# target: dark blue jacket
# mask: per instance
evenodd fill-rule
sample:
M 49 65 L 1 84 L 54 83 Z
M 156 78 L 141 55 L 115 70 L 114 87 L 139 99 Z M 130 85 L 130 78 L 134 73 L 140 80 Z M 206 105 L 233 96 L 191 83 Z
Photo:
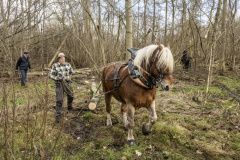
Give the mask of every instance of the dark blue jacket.
M 16 68 L 17 71 L 19 66 L 20 68 L 20 70 L 27 70 L 28 68 L 31 69 L 29 58 L 28 56 L 27 59 L 23 56 L 22 56 L 18 59 L 17 63 Z

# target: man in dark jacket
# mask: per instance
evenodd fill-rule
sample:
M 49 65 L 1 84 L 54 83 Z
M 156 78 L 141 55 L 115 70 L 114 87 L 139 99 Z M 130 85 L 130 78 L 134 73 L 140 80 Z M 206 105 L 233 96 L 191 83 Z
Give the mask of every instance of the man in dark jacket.
M 187 54 L 187 50 L 184 50 L 183 55 L 181 59 L 181 62 L 183 66 L 183 70 L 184 69 L 188 70 L 191 66 L 191 59 L 192 59 L 188 53 Z
M 18 72 L 18 66 L 20 69 L 22 77 L 21 81 L 21 85 L 27 87 L 26 82 L 27 72 L 29 67 L 30 72 L 31 70 L 30 62 L 29 60 L 29 56 L 28 52 L 24 52 L 23 56 L 20 57 L 17 62 L 16 68 L 16 72 Z

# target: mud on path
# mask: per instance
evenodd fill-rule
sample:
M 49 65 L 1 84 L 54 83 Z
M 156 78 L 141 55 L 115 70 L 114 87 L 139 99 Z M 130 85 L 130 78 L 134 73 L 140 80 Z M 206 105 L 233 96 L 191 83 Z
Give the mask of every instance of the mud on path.
M 158 118 L 158 122 L 168 125 L 168 123 L 172 123 L 180 127 L 185 132 L 189 134 L 189 137 L 186 137 L 186 142 L 180 145 L 184 148 L 189 148 L 189 150 L 193 150 L 193 154 L 199 155 L 199 159 L 212 158 L 220 156 L 229 156 L 233 158 L 240 155 L 235 155 L 234 150 L 228 143 L 228 138 L 225 137 L 221 139 L 217 134 L 223 132 L 234 134 L 240 131 L 239 109 L 236 107 L 237 103 L 234 99 L 226 94 L 221 94 L 218 92 L 225 92 L 220 89 L 215 88 L 216 91 L 211 92 L 207 103 L 205 102 L 204 97 L 207 72 L 204 71 L 197 74 L 194 71 L 184 72 L 180 71 L 174 76 L 174 88 L 169 92 L 158 89 L 156 102 Z M 111 128 L 106 127 L 106 116 L 104 98 L 100 98 L 97 108 L 93 111 L 88 110 L 87 106 L 92 95 L 89 91 L 89 85 L 96 80 L 92 78 L 92 74 L 87 77 L 78 79 L 77 76 L 73 78 L 75 89 L 74 87 L 75 93 L 74 105 L 80 109 L 75 112 L 66 112 L 65 116 L 67 120 L 64 124 L 64 132 L 70 135 L 77 140 L 77 145 L 72 145 L 67 147 L 67 151 L 71 154 L 77 154 L 84 144 L 94 143 L 96 149 L 102 149 L 100 144 L 107 140 L 109 135 L 114 139 L 111 142 L 106 144 L 106 148 L 111 148 L 118 151 L 122 149 L 126 143 L 127 132 L 123 130 L 120 109 L 120 103 L 114 100 L 112 102 L 113 110 L 112 115 L 113 127 Z M 139 142 L 137 136 L 143 136 L 140 130 L 142 124 L 148 122 L 148 114 L 145 109 L 136 110 L 135 119 L 135 134 L 137 142 Z M 229 101 L 234 103 L 229 107 L 223 107 Z M 194 143 L 194 146 L 189 146 L 189 143 Z M 185 153 L 184 157 L 190 153 Z M 78 91 L 79 86 L 81 89 Z

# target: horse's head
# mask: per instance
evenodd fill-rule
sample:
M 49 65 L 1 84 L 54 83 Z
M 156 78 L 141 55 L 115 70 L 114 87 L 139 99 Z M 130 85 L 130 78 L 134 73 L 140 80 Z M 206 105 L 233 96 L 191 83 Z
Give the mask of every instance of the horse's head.
M 167 90 L 168 91 L 173 85 L 173 78 L 172 74 L 173 70 L 173 66 L 174 62 L 172 54 L 169 48 L 170 47 L 165 47 L 160 44 L 159 45 L 155 50 L 152 56 L 150 64 L 150 72 L 157 80 L 160 84 L 163 90 Z
M 137 51 L 136 56 L 134 60 L 134 66 L 135 66 L 140 69 L 141 74 L 144 74 L 143 71 L 145 71 L 145 77 L 148 81 L 155 85 L 161 84 L 161 87 L 165 90 L 169 90 L 173 85 L 173 76 L 172 78 L 173 64 L 174 62 L 172 54 L 169 48 L 160 44 L 158 45 L 150 45 L 141 49 Z

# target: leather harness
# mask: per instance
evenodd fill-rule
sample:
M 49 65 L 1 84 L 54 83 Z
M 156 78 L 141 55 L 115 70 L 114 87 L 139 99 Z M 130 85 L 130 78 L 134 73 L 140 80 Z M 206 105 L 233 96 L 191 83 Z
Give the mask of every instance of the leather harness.
M 155 61 L 156 60 L 156 56 L 158 53 L 155 54 L 153 62 L 147 67 L 149 67 L 149 71 L 148 75 L 150 76 L 150 80 L 146 80 L 140 73 L 138 68 L 137 67 L 133 65 L 133 59 L 134 59 L 136 55 L 134 50 L 136 50 L 139 48 L 129 48 L 131 49 L 127 49 L 131 54 L 131 58 L 128 63 L 125 63 L 121 65 L 118 69 L 116 69 L 116 65 L 114 62 L 115 74 L 113 79 L 101 79 L 104 81 L 113 81 L 114 85 L 114 90 L 112 91 L 115 91 L 122 101 L 126 103 L 123 99 L 118 92 L 118 89 L 122 82 L 130 75 L 131 79 L 136 83 L 141 86 L 150 90 L 152 90 L 155 85 L 157 89 L 158 87 L 157 83 L 158 84 L 162 82 L 164 76 L 167 75 L 171 75 L 172 73 L 173 72 L 164 73 L 163 74 L 161 69 L 162 68 L 158 69 Z M 128 70 L 129 74 L 128 74 L 121 80 L 119 73 L 122 68 L 126 66 L 126 65 L 128 66 Z M 151 73 L 151 68 L 153 64 L 158 74 L 158 76 L 156 77 L 152 76 Z M 117 83 L 118 79 L 120 83 L 118 85 Z M 161 87 L 163 88 L 162 84 Z M 158 51 L 159 53 L 159 50 Z

